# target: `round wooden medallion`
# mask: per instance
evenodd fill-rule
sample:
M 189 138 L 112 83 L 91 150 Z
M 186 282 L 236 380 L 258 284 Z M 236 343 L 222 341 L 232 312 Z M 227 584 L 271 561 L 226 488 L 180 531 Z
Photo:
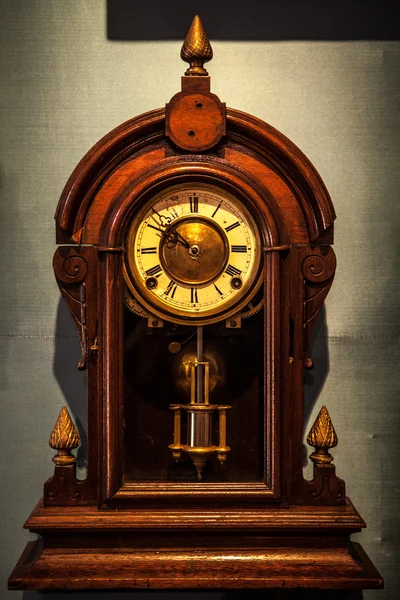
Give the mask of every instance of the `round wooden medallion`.
M 193 93 L 191 94 L 178 94 L 172 99 L 170 104 L 167 108 L 167 134 L 176 145 L 183 149 L 191 151 L 203 151 L 213 147 L 218 143 L 225 132 L 225 124 L 224 105 L 212 94 Z

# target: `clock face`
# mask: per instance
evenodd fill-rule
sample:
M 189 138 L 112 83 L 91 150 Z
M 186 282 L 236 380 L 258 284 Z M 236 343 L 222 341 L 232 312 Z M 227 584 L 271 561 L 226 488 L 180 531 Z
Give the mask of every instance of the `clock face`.
M 260 284 L 261 245 L 258 229 L 253 218 L 241 201 L 218 187 L 203 184 L 195 185 L 190 184 L 171 187 L 152 198 L 132 221 L 128 233 L 126 245 L 125 276 L 130 291 L 136 300 L 151 313 L 174 322 L 196 324 L 211 322 L 225 318 L 239 311 L 257 290 Z

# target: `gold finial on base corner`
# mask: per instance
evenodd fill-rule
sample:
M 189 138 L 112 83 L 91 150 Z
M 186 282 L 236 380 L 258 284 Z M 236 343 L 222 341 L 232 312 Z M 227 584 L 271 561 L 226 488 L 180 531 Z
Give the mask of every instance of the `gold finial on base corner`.
M 64 406 L 61 411 L 52 431 L 49 441 L 50 447 L 58 451 L 58 455 L 53 458 L 53 462 L 57 465 L 65 466 L 70 465 L 76 462 L 76 458 L 71 454 L 71 450 L 79 446 L 81 442 L 78 432 L 72 420 L 67 408 Z
M 310 455 L 311 460 L 315 463 L 326 464 L 332 462 L 333 458 L 328 450 L 336 446 L 338 442 L 338 439 L 329 414 L 325 406 L 322 407 L 307 437 L 307 443 L 311 446 L 315 446 L 315 452 Z
M 209 40 L 198 14 L 194 18 L 187 34 L 181 50 L 181 58 L 190 65 L 184 74 L 187 76 L 208 76 L 208 71 L 203 67 L 204 63 L 210 61 L 214 55 Z

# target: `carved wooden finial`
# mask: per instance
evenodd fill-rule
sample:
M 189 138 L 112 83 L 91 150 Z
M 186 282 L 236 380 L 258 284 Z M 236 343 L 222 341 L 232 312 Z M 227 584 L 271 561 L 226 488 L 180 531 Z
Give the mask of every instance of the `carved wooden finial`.
M 63 407 L 55 424 L 50 437 L 49 442 L 50 447 L 58 451 L 58 455 L 53 458 L 54 464 L 63 466 L 73 464 L 77 459 L 71 454 L 71 450 L 79 446 L 81 442 L 78 432 L 74 424 L 66 407 Z
M 333 459 L 328 450 L 336 446 L 338 442 L 338 439 L 328 412 L 325 406 L 322 407 L 307 437 L 307 443 L 311 446 L 315 446 L 315 452 L 310 455 L 310 457 L 313 462 L 323 464 L 330 463 Z
M 204 63 L 210 61 L 213 56 L 213 52 L 209 40 L 199 16 L 196 15 L 193 20 L 182 47 L 181 52 L 181 58 L 191 66 L 186 70 L 185 75 L 188 76 L 207 76 L 208 74 L 207 70 L 203 67 Z

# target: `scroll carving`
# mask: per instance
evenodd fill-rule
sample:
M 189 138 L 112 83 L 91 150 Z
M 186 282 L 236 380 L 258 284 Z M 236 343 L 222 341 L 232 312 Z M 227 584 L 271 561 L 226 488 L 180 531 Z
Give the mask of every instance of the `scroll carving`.
M 313 362 L 307 355 L 308 350 L 314 325 L 333 282 L 336 266 L 336 258 L 332 248 L 322 246 L 313 248 L 309 250 L 310 254 L 303 260 L 302 267 L 304 282 L 303 328 L 304 330 L 304 345 L 305 351 L 304 368 L 313 368 Z
M 74 247 L 59 247 L 54 256 L 53 265 L 58 285 L 77 326 L 80 337 L 82 354 L 77 366 L 78 370 L 84 370 L 87 366 L 88 345 L 86 315 L 86 278 L 88 270 L 88 265 L 86 260 L 79 253 Z

